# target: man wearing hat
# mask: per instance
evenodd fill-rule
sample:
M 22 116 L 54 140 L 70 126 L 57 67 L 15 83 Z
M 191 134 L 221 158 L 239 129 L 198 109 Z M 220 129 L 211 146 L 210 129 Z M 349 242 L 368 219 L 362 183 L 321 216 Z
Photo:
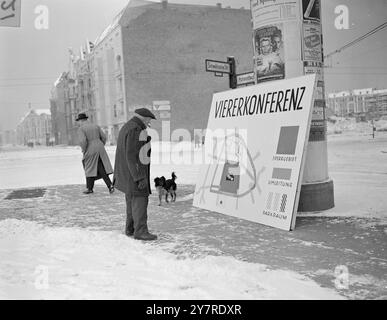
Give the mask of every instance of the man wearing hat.
M 158 236 L 149 233 L 147 225 L 147 214 L 148 198 L 151 193 L 150 184 L 150 138 L 147 133 L 146 128 L 149 126 L 152 119 L 156 119 L 153 113 L 145 108 L 135 109 L 134 117 L 127 122 L 120 130 L 117 142 L 114 179 L 115 188 L 125 193 L 126 203 L 126 210 L 127 216 L 126 221 L 125 234 L 139 240 L 156 240 Z
M 102 178 L 105 181 L 110 193 L 114 193 L 114 188 L 108 175 L 114 173 L 108 156 L 104 147 L 106 140 L 106 136 L 99 126 L 91 123 L 87 120 L 88 118 L 85 113 L 80 113 L 75 121 L 81 122 L 78 131 L 78 141 L 83 153 L 83 160 L 82 160 L 86 177 L 87 190 L 82 193 L 87 194 L 93 193 L 94 181 Z

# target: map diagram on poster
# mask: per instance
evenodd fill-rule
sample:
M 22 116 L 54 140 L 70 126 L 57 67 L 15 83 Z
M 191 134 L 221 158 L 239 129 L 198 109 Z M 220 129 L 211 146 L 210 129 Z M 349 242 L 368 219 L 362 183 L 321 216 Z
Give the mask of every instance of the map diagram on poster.
M 200 167 L 194 195 L 194 206 L 286 230 L 294 229 L 306 149 L 312 116 L 313 98 L 316 74 L 295 78 L 270 82 L 214 94 L 206 132 L 204 149 L 207 161 Z

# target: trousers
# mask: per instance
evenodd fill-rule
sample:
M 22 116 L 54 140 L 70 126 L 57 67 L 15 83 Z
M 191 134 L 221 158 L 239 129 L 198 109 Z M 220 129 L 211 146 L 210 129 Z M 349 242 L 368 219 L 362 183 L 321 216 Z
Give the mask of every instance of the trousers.
M 126 211 L 127 215 L 125 233 L 128 234 L 134 234 L 135 237 L 143 234 L 148 233 L 147 221 L 148 217 L 147 214 L 147 210 L 149 198 L 148 196 L 136 196 L 129 194 L 125 194 L 126 204 Z
M 97 173 L 97 177 L 86 177 L 86 183 L 87 189 L 92 190 L 93 190 L 95 181 L 101 178 L 103 179 L 105 183 L 109 189 L 112 184 L 112 183 L 108 175 L 107 174 L 101 159 L 100 157 L 98 161 Z

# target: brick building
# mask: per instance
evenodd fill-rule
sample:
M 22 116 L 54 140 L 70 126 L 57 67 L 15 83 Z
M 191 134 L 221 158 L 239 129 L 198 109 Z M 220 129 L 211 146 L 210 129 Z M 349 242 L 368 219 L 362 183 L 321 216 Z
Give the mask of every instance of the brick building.
M 214 77 L 214 73 L 205 72 L 205 58 L 226 61 L 228 56 L 234 56 L 236 60 L 238 73 L 253 71 L 253 52 L 251 18 L 250 10 L 225 8 L 219 6 L 202 6 L 171 4 L 166 1 L 159 3 L 151 3 L 140 1 L 131 1 L 123 13 L 119 22 L 122 32 L 123 54 L 123 72 L 125 76 L 125 100 L 129 117 L 136 107 L 153 105 L 153 101 L 169 101 L 171 108 L 171 132 L 175 129 L 180 128 L 189 129 L 192 135 L 193 129 L 206 129 L 213 93 L 229 89 L 229 82 L 228 77 Z M 156 129 L 160 130 L 160 121 L 154 124 Z
M 171 110 L 168 117 L 171 132 L 176 129 L 181 128 L 189 130 L 192 138 L 193 130 L 206 128 L 213 93 L 230 89 L 228 76 L 218 77 L 205 71 L 205 59 L 226 61 L 228 56 L 235 56 L 237 73 L 253 71 L 253 48 L 251 18 L 251 10 L 243 9 L 222 8 L 221 5 L 209 6 L 172 4 L 164 0 L 160 3 L 140 0 L 131 0 L 127 6 L 114 18 L 112 22 L 95 41 L 93 50 L 76 59 L 70 78 L 74 78 L 77 97 L 74 110 L 86 112 L 93 122 L 101 126 L 107 134 L 109 143 L 115 143 L 121 126 L 131 118 L 135 109 L 139 107 L 152 108 L 159 100 L 169 103 Z M 157 130 L 161 139 L 161 121 L 156 121 L 152 127 Z M 69 133 L 68 143 L 74 143 Z M 158 118 L 163 115 L 155 111 Z M 68 114 L 71 110 L 63 108 Z M 72 130 L 68 124 L 66 130 Z

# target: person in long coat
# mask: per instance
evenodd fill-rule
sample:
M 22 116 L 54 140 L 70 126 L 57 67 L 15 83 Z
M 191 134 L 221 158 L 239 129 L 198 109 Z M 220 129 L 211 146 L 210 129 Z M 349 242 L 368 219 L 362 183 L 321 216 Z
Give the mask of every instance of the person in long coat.
M 87 120 L 88 118 L 85 113 L 80 113 L 75 121 L 80 121 L 80 126 L 78 130 L 78 142 L 82 150 L 83 155 L 83 159 L 82 161 L 86 177 L 86 182 L 87 190 L 82 193 L 87 194 L 93 193 L 94 181 L 102 178 L 108 188 L 110 193 L 114 193 L 114 187 L 108 175 L 113 173 L 113 169 L 104 146 L 106 142 L 106 135 L 99 126 L 91 123 Z
M 127 122 L 121 129 L 118 136 L 115 163 L 114 182 L 115 188 L 125 193 L 127 215 L 126 220 L 125 234 L 140 240 L 155 240 L 158 236 L 149 233 L 147 223 L 148 218 L 147 214 L 148 198 L 151 193 L 150 182 L 150 138 L 147 133 L 146 128 L 150 125 L 150 121 L 155 118 L 152 112 L 144 108 L 136 109 L 134 117 Z

